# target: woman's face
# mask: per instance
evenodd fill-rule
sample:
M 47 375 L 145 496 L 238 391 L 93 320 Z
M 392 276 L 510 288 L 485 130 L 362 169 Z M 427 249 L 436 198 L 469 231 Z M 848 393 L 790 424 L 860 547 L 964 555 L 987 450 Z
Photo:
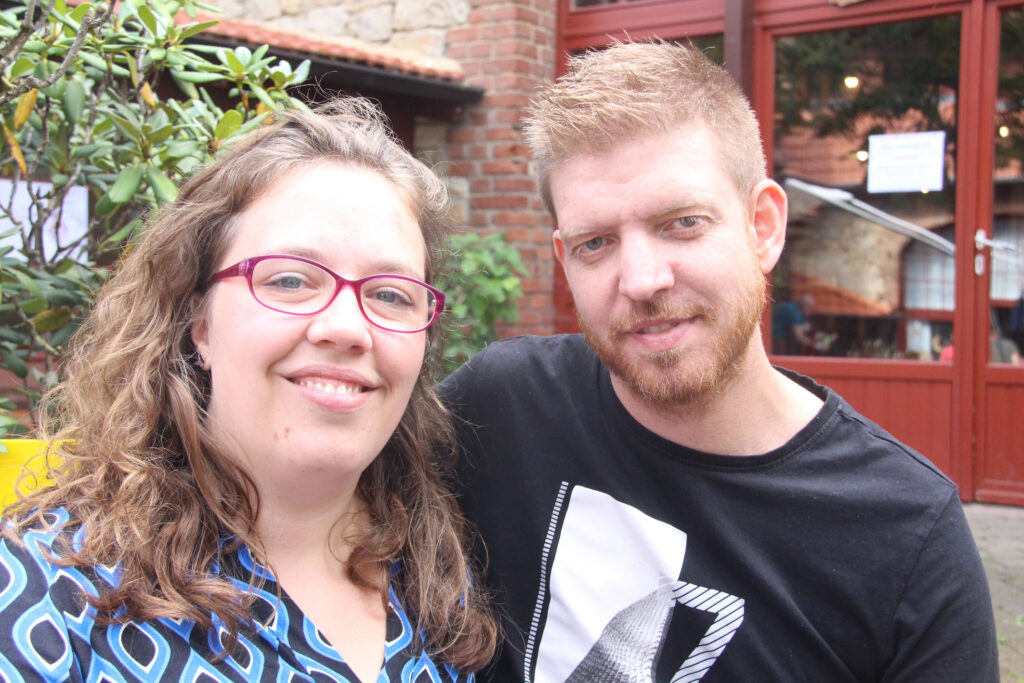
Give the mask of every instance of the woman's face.
M 402 334 L 374 327 L 362 315 L 353 288 L 345 287 L 324 311 L 303 317 L 270 310 L 254 300 L 245 277 L 230 277 L 211 287 L 204 310 L 192 329 L 194 344 L 208 365 L 213 388 L 208 408 L 211 427 L 233 453 L 236 448 L 260 487 L 316 483 L 328 486 L 351 485 L 386 444 L 405 410 L 425 356 L 425 332 Z M 345 278 L 353 280 L 384 272 L 424 279 L 426 250 L 419 225 L 393 184 L 376 172 L 349 165 L 325 162 L 288 172 L 236 218 L 230 241 L 215 271 L 250 257 L 272 254 L 303 256 L 323 264 Z

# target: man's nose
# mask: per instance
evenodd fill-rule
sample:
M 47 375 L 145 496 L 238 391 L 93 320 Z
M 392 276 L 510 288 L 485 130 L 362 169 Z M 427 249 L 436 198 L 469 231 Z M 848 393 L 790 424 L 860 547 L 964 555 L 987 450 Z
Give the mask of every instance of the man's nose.
M 659 292 L 669 289 L 674 285 L 674 275 L 670 261 L 664 251 L 664 247 L 647 235 L 633 235 L 623 238 L 620 249 L 619 291 L 623 296 L 636 301 L 648 300 Z

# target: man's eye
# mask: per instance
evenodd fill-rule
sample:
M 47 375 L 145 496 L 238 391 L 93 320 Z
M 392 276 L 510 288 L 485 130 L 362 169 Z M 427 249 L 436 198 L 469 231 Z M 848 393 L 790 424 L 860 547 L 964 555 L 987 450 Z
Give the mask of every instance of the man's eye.
M 674 223 L 680 227 L 689 228 L 697 226 L 700 222 L 700 218 L 696 216 L 687 216 L 676 219 Z
M 587 251 L 595 251 L 601 248 L 604 244 L 604 237 L 595 237 L 588 240 L 581 245 L 581 248 Z

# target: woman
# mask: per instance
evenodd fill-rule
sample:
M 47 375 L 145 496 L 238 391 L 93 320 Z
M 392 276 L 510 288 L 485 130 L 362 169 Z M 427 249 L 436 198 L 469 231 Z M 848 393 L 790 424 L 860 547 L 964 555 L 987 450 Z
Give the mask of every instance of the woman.
M 434 456 L 450 446 L 451 429 L 431 387 L 443 294 L 430 286 L 445 235 L 446 194 L 439 180 L 391 139 L 378 109 L 354 98 L 315 113 L 296 112 L 246 138 L 184 185 L 176 202 L 158 217 L 100 294 L 67 359 L 67 380 L 49 397 L 47 410 L 62 426 L 46 432 L 58 455 L 54 488 L 39 490 L 7 512 L 0 561 L 9 579 L 0 592 L 0 671 L 18 679 L 117 680 L 464 680 L 490 658 L 496 631 L 464 553 L 462 524 L 442 484 Z

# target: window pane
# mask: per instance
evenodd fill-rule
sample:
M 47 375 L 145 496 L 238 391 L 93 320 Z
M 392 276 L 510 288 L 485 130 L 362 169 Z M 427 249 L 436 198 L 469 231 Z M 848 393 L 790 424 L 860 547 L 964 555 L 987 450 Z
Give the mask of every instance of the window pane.
M 1024 9 L 1016 8 L 1003 12 L 1000 45 L 1000 64 L 995 116 L 995 159 L 992 227 L 990 236 L 997 244 L 990 248 L 990 363 L 1019 362 L 1019 350 L 1024 342 L 1024 300 L 1021 293 L 1024 288 L 1024 110 Z
M 953 258 L 957 88 L 959 71 L 959 21 L 955 16 L 929 19 L 783 37 L 776 42 L 776 109 L 773 177 L 785 186 L 791 202 L 786 248 L 773 276 L 773 353 L 932 360 L 952 338 L 954 278 Z

